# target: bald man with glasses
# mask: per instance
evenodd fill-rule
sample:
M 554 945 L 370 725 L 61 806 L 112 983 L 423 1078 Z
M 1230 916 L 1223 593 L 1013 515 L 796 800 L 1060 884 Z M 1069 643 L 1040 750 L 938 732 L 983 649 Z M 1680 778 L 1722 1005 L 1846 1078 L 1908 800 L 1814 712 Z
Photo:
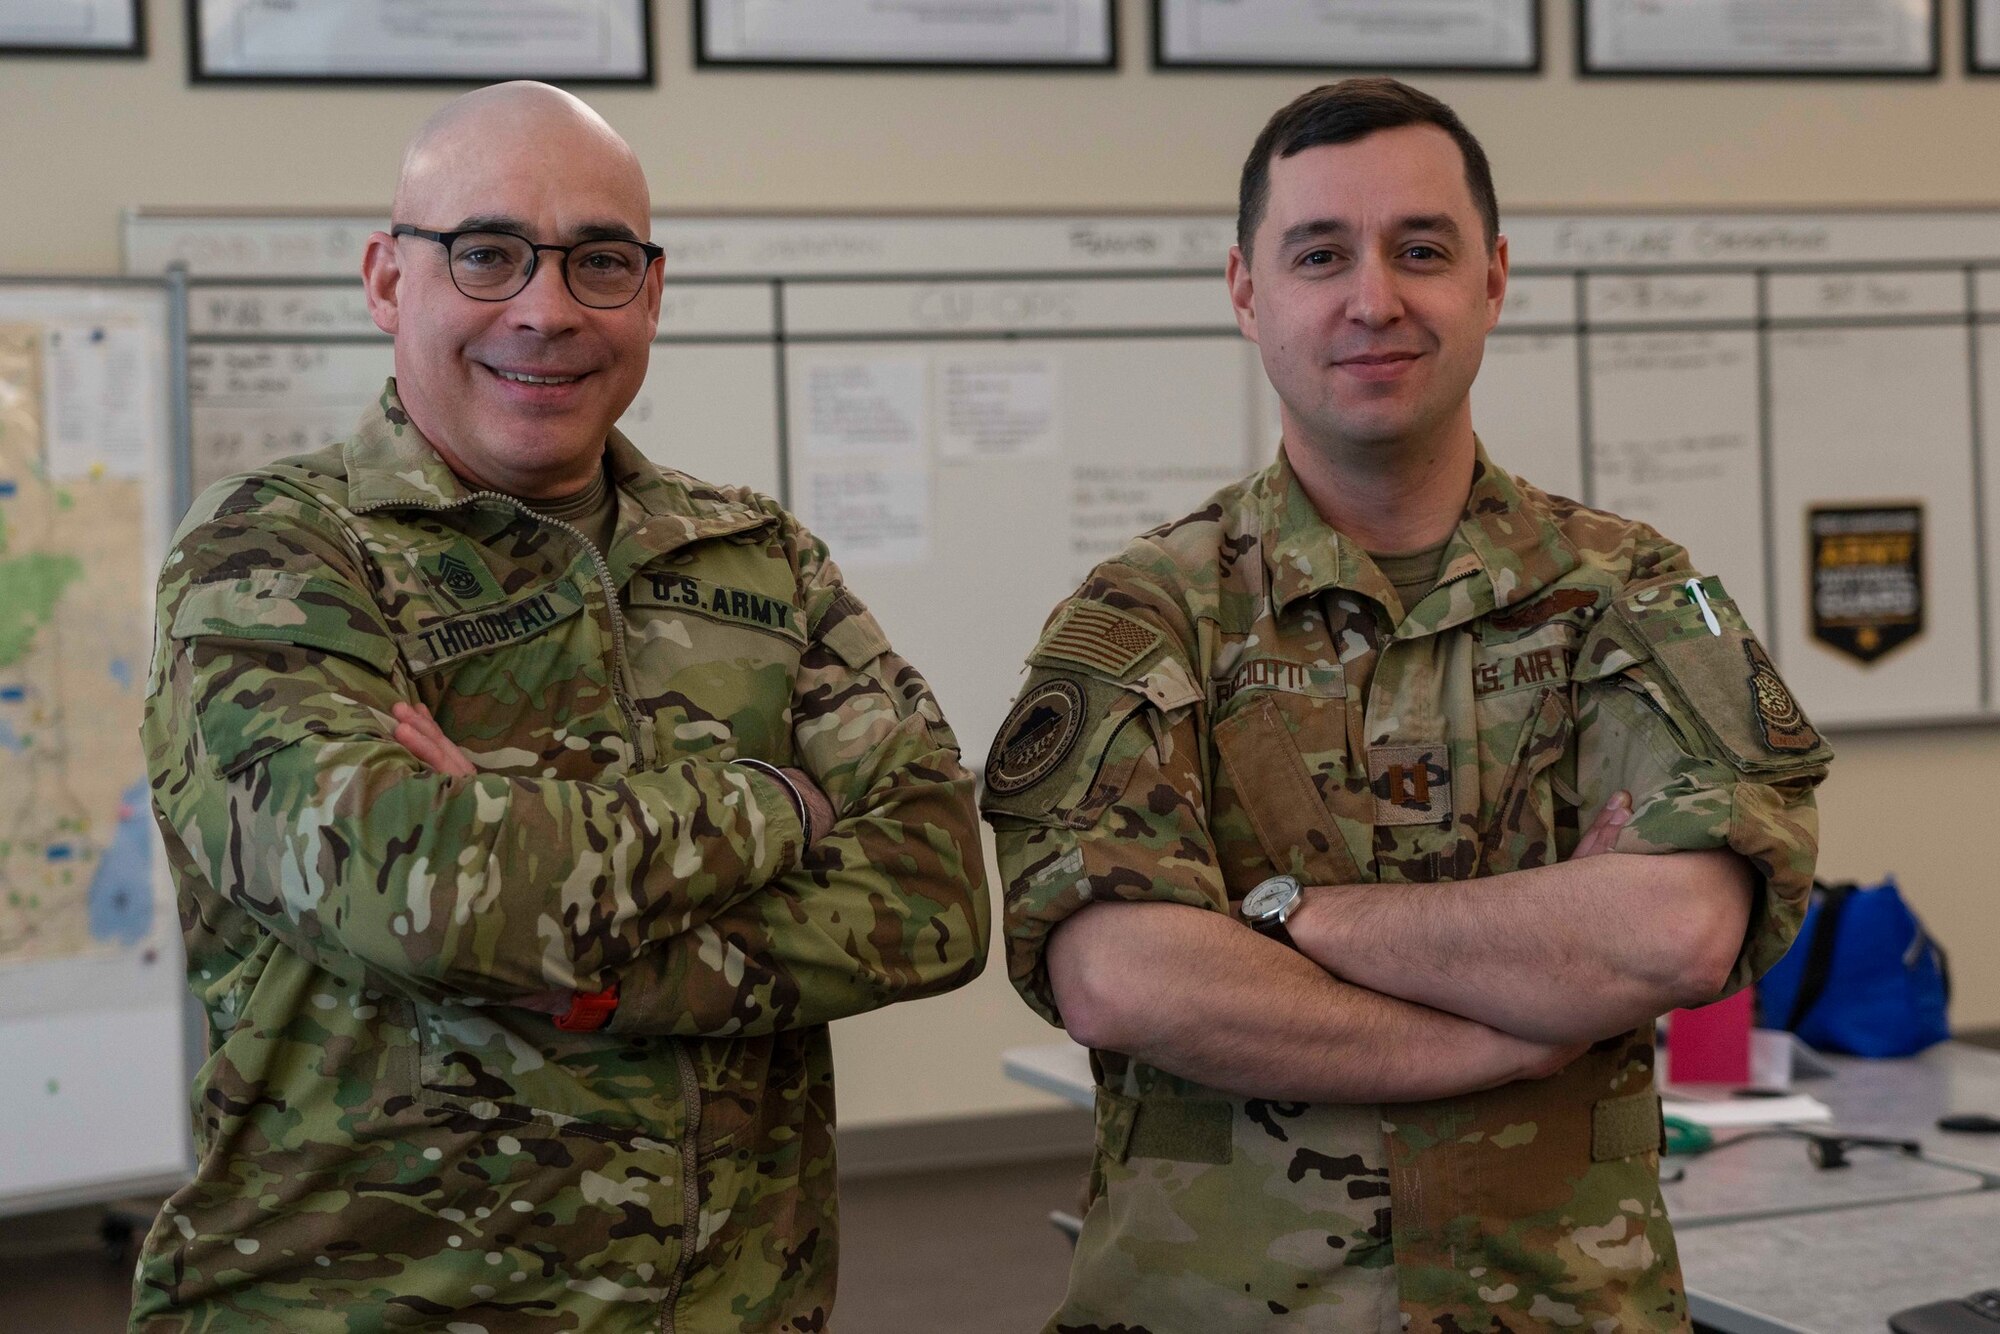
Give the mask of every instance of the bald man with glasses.
M 142 1251 L 132 1320 L 135 1330 L 804 1331 L 828 1327 L 837 1253 L 830 1020 L 962 985 L 983 965 L 989 914 L 969 776 L 924 679 L 894 651 L 819 542 L 769 498 L 655 467 L 613 428 L 644 376 L 663 283 L 644 179 L 630 148 L 582 102 L 541 84 L 505 84 L 466 95 L 432 118 L 406 152 L 390 230 L 370 237 L 362 269 L 373 318 L 395 341 L 395 377 L 346 443 L 217 483 L 192 506 L 160 577 L 157 644 L 145 724 L 153 800 L 179 894 L 191 985 L 207 1010 L 211 1054 L 195 1088 L 198 1175 L 166 1204 Z

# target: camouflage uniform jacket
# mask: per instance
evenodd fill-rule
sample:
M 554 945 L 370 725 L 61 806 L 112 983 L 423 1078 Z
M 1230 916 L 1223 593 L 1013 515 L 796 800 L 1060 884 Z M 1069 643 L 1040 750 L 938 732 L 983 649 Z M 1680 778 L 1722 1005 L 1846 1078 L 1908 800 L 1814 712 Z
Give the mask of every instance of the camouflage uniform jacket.
M 819 544 L 770 499 L 657 469 L 615 432 L 607 447 L 619 508 L 616 540 L 601 559 L 576 531 L 461 483 L 409 423 L 392 388 L 347 443 L 216 484 L 184 519 L 159 583 L 157 648 L 144 731 L 155 807 L 179 895 L 191 985 L 208 1010 L 210 1053 L 194 1091 L 198 1176 L 166 1205 L 142 1252 L 132 1322 L 142 1330 L 818 1331 L 827 1326 L 837 1258 L 830 1020 L 963 984 L 983 965 L 988 913 L 970 779 L 924 680 L 889 645 Z M 421 700 L 481 769 L 469 779 L 431 773 L 390 740 L 396 700 Z M 570 1033 L 513 1000 L 616 983 L 622 998 L 608 1029 Z M 840 819 L 810 852 L 783 784 L 736 758 L 803 767 L 822 783 Z
M 1830 758 L 1715 579 L 1701 581 L 1715 633 L 1690 589 L 1685 553 L 1649 529 L 1541 492 L 1494 468 L 1481 451 L 1470 497 L 1433 591 L 1405 614 L 1375 563 L 1321 520 L 1282 460 L 1103 563 L 1051 617 L 987 768 L 986 813 L 997 831 L 1012 979 L 1032 1007 L 1059 1024 L 1043 956 L 1050 930 L 1092 900 L 1160 900 L 1233 913 L 1248 889 L 1279 871 L 1312 883 L 1443 883 L 1553 863 L 1575 848 L 1580 820 L 1624 787 L 1636 809 L 1616 846 L 1627 853 L 1729 847 L 1749 858 L 1762 879 L 1732 990 L 1781 956 L 1800 921 L 1817 848 L 1812 789 Z M 1206 1334 L 1231 1330 L 1438 1334 L 1486 1331 L 1685 1329 L 1686 1305 L 1657 1180 L 1659 1129 L 1650 1027 L 1600 1042 L 1554 1078 L 1413 1105 L 1357 1106 L 1236 1099 L 1113 1052 L 1095 1052 L 1098 1129 L 1091 1198 L 1066 1301 L 1049 1328 L 1074 1334 Z

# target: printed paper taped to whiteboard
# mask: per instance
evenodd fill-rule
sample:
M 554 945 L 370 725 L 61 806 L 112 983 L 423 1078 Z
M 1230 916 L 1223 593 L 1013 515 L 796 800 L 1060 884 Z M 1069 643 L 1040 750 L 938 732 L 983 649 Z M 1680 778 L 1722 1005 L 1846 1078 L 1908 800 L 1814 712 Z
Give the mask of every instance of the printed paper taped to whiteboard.
M 44 341 L 45 409 L 45 456 L 52 479 L 75 480 L 95 475 L 142 481 L 148 474 L 148 407 L 157 397 L 142 329 L 109 323 L 98 325 L 64 325 L 48 328 Z
M 917 564 L 930 558 L 931 500 L 930 476 L 926 471 L 858 467 L 810 471 L 805 476 L 803 515 L 807 527 L 827 544 L 836 562 L 849 569 L 872 565 Z
M 1010 357 L 954 358 L 943 361 L 938 370 L 940 409 L 939 455 L 949 461 L 1055 457 L 1061 447 L 1058 365 L 1051 357 Z
M 921 356 L 897 356 L 808 361 L 802 369 L 805 454 L 825 458 L 920 461 L 926 456 L 927 362 Z

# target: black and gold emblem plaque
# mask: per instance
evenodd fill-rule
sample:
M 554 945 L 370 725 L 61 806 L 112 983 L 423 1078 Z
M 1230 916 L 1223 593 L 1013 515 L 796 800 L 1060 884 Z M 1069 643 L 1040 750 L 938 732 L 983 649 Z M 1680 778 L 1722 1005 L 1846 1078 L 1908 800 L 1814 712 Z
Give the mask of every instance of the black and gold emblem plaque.
M 1836 651 L 1867 665 L 1920 636 L 1924 628 L 1923 511 L 1920 504 L 1885 506 L 1820 506 L 1808 510 L 1811 627 L 1814 638 Z

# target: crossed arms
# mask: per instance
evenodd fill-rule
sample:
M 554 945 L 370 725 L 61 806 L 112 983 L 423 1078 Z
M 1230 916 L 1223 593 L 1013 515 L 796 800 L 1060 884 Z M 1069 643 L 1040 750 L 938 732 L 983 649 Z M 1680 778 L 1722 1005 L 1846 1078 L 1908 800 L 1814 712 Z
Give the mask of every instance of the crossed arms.
M 657 766 L 591 782 L 496 770 L 420 757 L 401 735 L 413 694 L 345 531 L 304 504 L 287 513 L 227 512 L 193 524 L 163 575 L 160 652 L 146 723 L 156 805 L 179 878 L 206 888 L 195 905 L 207 917 L 224 901 L 311 962 L 419 999 L 561 1010 L 569 992 L 621 988 L 613 1030 L 680 1036 L 749 1035 L 801 1027 L 952 987 L 975 976 L 984 957 L 988 911 L 967 775 L 920 678 L 890 650 L 861 665 L 813 639 L 793 726 L 812 785 L 840 807 L 817 811 L 811 850 L 779 781 L 718 759 L 665 757 Z M 822 547 L 799 535 L 798 565 L 822 627 L 843 591 Z M 451 718 L 445 697 L 437 737 L 478 728 L 478 719 Z
M 1240 1096 L 1312 1101 L 1421 1101 L 1553 1074 L 1598 1039 L 1622 1033 L 1677 1006 L 1707 1002 L 1724 986 L 1748 925 L 1755 880 L 1748 862 L 1726 849 L 1642 856 L 1607 851 L 1630 816 L 1630 798 L 1621 791 L 1601 811 L 1568 862 L 1447 885 L 1313 885 L 1288 925 L 1297 950 L 1250 931 L 1224 914 L 1173 902 L 1098 902 L 1056 926 L 1046 946 L 1050 987 L 1066 1026 L 1085 1045 L 1127 1053 L 1157 1067 Z

